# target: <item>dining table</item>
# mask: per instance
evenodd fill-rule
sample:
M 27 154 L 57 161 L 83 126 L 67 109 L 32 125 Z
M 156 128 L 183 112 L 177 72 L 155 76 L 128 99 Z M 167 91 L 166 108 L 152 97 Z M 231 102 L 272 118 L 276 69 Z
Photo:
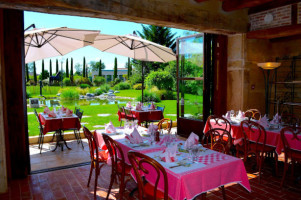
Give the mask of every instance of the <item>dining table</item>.
M 129 108 L 130 107 L 125 107 L 124 109 L 130 110 L 133 115 L 135 115 L 135 116 L 137 120 L 139 125 L 141 125 L 142 122 L 159 121 L 164 118 L 162 110 L 154 109 L 152 109 L 148 107 L 142 107 L 142 109 L 141 110 L 137 110 L 137 109 L 133 107 Z M 118 111 L 119 121 L 121 120 L 121 113 L 122 112 Z
M 81 127 L 81 125 L 78 116 L 74 114 L 68 116 L 64 113 L 60 113 L 58 112 L 56 116 L 57 117 L 49 117 L 49 115 L 44 113 L 40 113 L 39 116 L 41 123 L 44 127 L 43 129 L 43 133 L 44 135 L 49 132 L 55 132 L 56 136 L 56 145 L 54 149 L 52 151 L 56 150 L 58 146 L 61 146 L 61 150 L 63 150 L 63 144 L 69 149 L 71 149 L 67 144 L 64 138 L 63 132 L 66 130 L 72 130 L 77 129 L 78 131 Z
M 283 144 L 281 139 L 280 132 L 283 127 L 280 124 L 279 127 L 273 128 L 268 128 L 270 127 L 265 128 L 266 134 L 266 145 L 276 148 L 276 152 L 279 156 L 283 151 Z M 241 121 L 243 120 L 237 120 L 239 119 L 232 118 L 232 119 L 228 121 L 231 123 L 231 128 L 230 133 L 232 137 L 234 140 L 234 145 L 240 145 L 242 140 L 244 136 L 241 126 Z M 211 124 L 212 128 L 225 128 L 226 124 L 217 123 L 213 120 L 208 121 L 207 119 L 203 132 L 205 133 L 210 130 L 209 122 Z M 301 151 L 301 146 L 293 140 L 288 139 L 294 137 L 291 133 L 287 132 L 285 134 L 287 138 L 291 148 L 296 150 Z M 254 133 L 252 133 L 253 136 L 248 135 L 252 141 L 252 137 L 256 138 L 256 130 L 258 130 L 254 128 Z M 299 139 L 301 140 L 301 135 L 298 135 Z M 245 131 L 247 134 L 251 132 Z M 247 127 L 244 127 L 245 130 L 247 130 Z M 257 123 L 257 120 L 253 120 L 256 121 Z
M 201 194 L 227 184 L 235 183 L 239 184 L 248 191 L 251 192 L 251 190 L 248 178 L 243 161 L 240 159 L 229 155 L 223 154 L 203 147 L 196 162 L 191 161 L 189 153 L 184 151 L 178 152 L 176 162 L 166 162 L 161 157 L 166 148 L 167 145 L 163 143 L 150 143 L 150 137 L 146 135 L 147 133 L 145 128 L 141 127 L 139 129 L 140 136 L 143 136 L 143 142 L 139 144 L 133 144 L 125 139 L 125 130 L 121 128 L 118 134 L 112 134 L 106 133 L 114 139 L 119 144 L 125 156 L 129 151 L 136 151 L 144 154 L 156 160 L 165 168 L 167 175 L 169 184 L 168 189 L 169 197 L 176 200 L 181 199 L 192 199 Z M 103 147 L 104 143 L 102 139 L 102 134 L 106 132 L 103 130 L 98 130 L 94 132 L 101 149 Z M 153 184 L 155 180 L 154 173 L 149 168 L 149 174 L 145 175 L 146 180 Z M 183 145 L 185 141 L 178 138 L 173 144 Z M 160 179 L 158 188 L 163 191 L 163 180 Z M 127 156 L 125 162 L 129 163 Z M 132 173 L 133 178 L 135 179 L 134 173 Z M 187 164 L 182 165 L 183 161 Z

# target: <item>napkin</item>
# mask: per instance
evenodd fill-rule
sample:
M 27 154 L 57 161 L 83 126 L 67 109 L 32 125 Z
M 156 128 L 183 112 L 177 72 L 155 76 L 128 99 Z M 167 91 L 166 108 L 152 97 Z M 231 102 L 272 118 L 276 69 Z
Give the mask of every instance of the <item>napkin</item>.
M 176 152 L 177 154 L 177 144 L 175 144 L 173 145 L 168 147 L 163 151 L 161 156 L 161 160 L 165 162 L 173 162 L 177 161 Z
M 154 123 L 151 123 L 148 128 L 147 133 L 149 134 L 154 133 L 158 130 L 158 126 L 153 124 Z
M 279 116 L 277 112 L 274 117 L 273 118 L 273 119 L 270 123 L 274 125 L 278 125 L 280 122 L 281 118 L 280 114 Z
M 170 143 L 175 142 L 177 141 L 176 137 L 171 136 L 173 135 L 167 134 L 169 135 L 165 135 L 161 140 L 160 138 L 160 142 L 157 144 L 162 145 L 166 143 Z
M 236 118 L 238 120 L 243 120 L 245 117 L 244 112 L 243 112 L 240 110 L 239 110 L 237 115 Z
M 127 108 L 132 108 L 131 102 L 129 101 L 126 105 Z
M 152 101 L 150 108 L 150 109 L 155 110 L 156 108 L 153 102 Z
M 105 132 L 108 133 L 115 133 L 116 132 L 116 128 L 114 126 L 111 121 L 109 123 L 105 125 Z
M 142 106 L 140 102 L 136 105 L 136 110 L 142 110 Z
M 67 107 L 66 109 L 63 105 L 61 108 L 61 110 L 63 113 L 67 111 Z
M 72 111 L 69 109 L 67 109 L 66 114 L 66 116 L 72 116 L 73 115 L 73 111 Z
M 185 141 L 184 148 L 187 150 L 193 146 L 194 145 L 198 144 L 199 142 L 199 136 L 192 132 L 191 133 L 187 140 Z
M 50 111 L 48 107 L 45 107 L 44 112 L 44 114 L 48 114 Z
M 227 111 L 227 112 L 224 117 L 228 120 L 231 120 L 231 115 L 230 111 Z
M 262 116 L 262 118 L 258 120 L 258 123 L 265 128 L 268 128 L 268 120 L 265 114 L 263 118 Z
M 130 135 L 126 134 L 125 138 L 131 143 L 134 144 L 138 144 L 143 142 L 143 140 L 136 127 L 135 127 L 133 131 Z
M 51 111 L 48 113 L 48 117 L 56 117 L 56 113 L 55 115 L 54 111 Z

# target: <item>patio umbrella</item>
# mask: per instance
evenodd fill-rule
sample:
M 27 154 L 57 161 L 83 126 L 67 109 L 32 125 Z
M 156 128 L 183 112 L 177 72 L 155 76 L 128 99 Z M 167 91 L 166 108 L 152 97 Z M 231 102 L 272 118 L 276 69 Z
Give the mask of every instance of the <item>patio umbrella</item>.
M 163 63 L 171 61 L 176 60 L 176 57 L 173 51 L 169 48 L 161 45 L 141 38 L 135 35 L 136 34 L 130 35 L 126 35 L 122 36 L 116 35 L 111 35 L 99 34 L 95 39 L 94 43 L 92 46 L 104 52 L 108 52 L 132 58 L 137 60 L 155 62 L 163 62 Z M 142 67 L 142 102 L 143 100 L 143 92 L 144 82 L 143 65 Z
M 37 29 L 35 28 L 31 30 L 24 32 L 25 57 L 25 63 L 27 63 L 46 58 L 58 56 L 62 56 L 70 52 L 85 46 L 93 44 L 95 38 L 99 33 L 99 31 L 89 30 L 76 29 L 64 27 L 60 27 L 58 28 L 47 28 Z

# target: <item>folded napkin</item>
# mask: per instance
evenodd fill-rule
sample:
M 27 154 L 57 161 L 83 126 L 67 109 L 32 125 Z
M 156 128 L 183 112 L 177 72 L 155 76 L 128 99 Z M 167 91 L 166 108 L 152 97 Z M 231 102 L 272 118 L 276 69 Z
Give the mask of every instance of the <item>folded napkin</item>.
M 177 140 L 175 136 L 174 138 L 171 134 L 167 134 L 169 135 L 166 135 L 162 138 L 161 138 L 159 143 L 157 144 L 162 145 L 168 143 L 176 142 Z
M 276 114 L 273 118 L 273 119 L 270 123 L 274 125 L 278 125 L 280 122 L 281 118 L 280 114 L 279 116 L 277 112 Z
M 236 118 L 238 120 L 243 120 L 245 117 L 244 111 L 243 113 L 241 110 L 239 110 L 237 115 Z
M 148 135 L 149 134 L 155 133 L 158 129 L 158 126 L 153 124 L 154 123 L 151 123 L 148 128 L 147 131 Z
M 136 127 L 135 127 L 133 131 L 129 136 L 127 133 L 125 137 L 130 143 L 135 144 L 139 144 L 143 142 L 143 140 Z
M 54 111 L 50 111 L 48 114 L 48 117 L 56 117 L 56 115 Z
M 231 112 L 229 111 L 228 110 L 224 117 L 228 120 L 231 120 Z
M 73 111 L 72 111 L 69 109 L 67 109 L 66 114 L 66 116 L 72 116 L 73 115 Z
M 194 145 L 195 145 L 199 143 L 199 136 L 192 132 L 191 132 L 190 136 L 188 138 L 185 142 L 184 147 L 187 151 L 189 149 Z
M 173 162 L 177 161 L 177 157 L 176 157 L 178 146 L 177 148 L 177 144 L 175 144 L 173 145 L 168 147 L 162 152 L 161 157 L 160 155 L 162 161 L 167 162 Z
M 48 107 L 44 108 L 44 114 L 48 114 L 50 111 Z
M 258 120 L 258 123 L 265 128 L 268 128 L 269 126 L 268 120 L 265 114 L 263 118 L 262 116 L 262 118 Z
M 131 102 L 129 101 L 126 105 L 127 108 L 132 108 Z
M 136 110 L 142 110 L 142 106 L 140 102 L 136 105 Z
M 67 107 L 66 109 L 63 105 L 61 108 L 61 110 L 63 113 L 67 111 Z
M 152 101 L 150 108 L 150 109 L 155 110 L 156 108 L 153 102 Z
M 116 132 L 116 128 L 114 126 L 111 121 L 109 123 L 105 125 L 105 132 L 108 133 L 115 133 Z

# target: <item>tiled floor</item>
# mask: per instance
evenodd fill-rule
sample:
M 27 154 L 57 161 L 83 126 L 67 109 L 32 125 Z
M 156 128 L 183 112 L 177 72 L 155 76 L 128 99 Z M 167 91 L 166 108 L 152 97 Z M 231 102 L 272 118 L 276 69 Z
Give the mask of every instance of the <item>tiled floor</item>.
M 51 143 L 47 143 L 43 144 L 43 149 L 41 155 L 40 153 L 40 149 L 38 149 L 38 145 L 30 145 L 30 155 L 31 167 L 31 171 L 35 171 L 40 170 L 52 168 L 65 166 L 88 162 L 90 161 L 89 150 L 87 139 L 83 139 L 84 149 L 82 148 L 81 144 L 77 144 L 77 140 L 67 141 L 67 145 L 72 149 L 70 150 L 69 150 L 64 146 L 63 152 L 59 147 L 53 153 L 52 151 L 55 147 L 55 142 Z
M 86 187 L 90 166 L 86 164 L 86 166 L 79 167 L 55 171 L 31 175 L 27 179 L 11 181 L 9 185 L 9 192 L 0 196 L 0 200 L 35 199 L 39 199 L 43 200 L 54 199 L 61 200 L 65 199 L 72 200 L 93 199 L 93 191 L 94 181 L 92 181 L 90 187 Z M 275 177 L 271 175 L 269 164 L 267 164 L 263 175 L 261 185 L 258 181 L 256 173 L 250 173 L 249 165 L 247 165 L 247 169 L 252 191 L 251 193 L 247 192 L 242 186 L 235 184 L 226 185 L 226 194 L 228 199 L 250 199 L 254 200 L 283 199 L 296 200 L 301 199 L 301 189 L 300 184 L 295 185 L 290 182 L 286 182 L 286 186 L 281 190 L 279 186 L 281 177 Z M 101 200 L 105 198 L 110 176 L 110 166 L 105 166 L 101 171 L 97 192 L 97 198 Z M 217 189 L 206 194 L 208 199 L 213 200 L 222 199 L 221 191 Z M 129 192 L 136 186 L 134 181 L 131 181 L 127 184 L 126 199 L 137 199 L 137 193 L 131 198 L 128 196 Z M 115 185 L 109 199 L 114 199 L 118 198 L 118 190 Z

